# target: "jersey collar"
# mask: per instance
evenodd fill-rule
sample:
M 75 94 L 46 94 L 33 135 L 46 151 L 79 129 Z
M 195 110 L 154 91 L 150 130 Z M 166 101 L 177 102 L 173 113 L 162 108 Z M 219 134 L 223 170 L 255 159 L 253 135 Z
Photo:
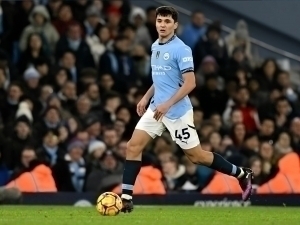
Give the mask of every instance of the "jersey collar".
M 169 40 L 164 43 L 157 43 L 160 45 L 164 45 L 169 43 L 175 39 L 176 37 L 175 33 Z

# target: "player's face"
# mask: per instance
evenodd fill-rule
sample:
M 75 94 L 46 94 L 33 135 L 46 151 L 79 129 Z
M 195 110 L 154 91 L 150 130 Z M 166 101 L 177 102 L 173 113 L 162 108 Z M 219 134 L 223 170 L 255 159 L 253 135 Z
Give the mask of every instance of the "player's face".
M 173 35 L 178 26 L 178 23 L 174 21 L 174 20 L 171 15 L 165 16 L 157 15 L 156 22 L 156 28 L 158 33 L 160 37 L 168 37 Z

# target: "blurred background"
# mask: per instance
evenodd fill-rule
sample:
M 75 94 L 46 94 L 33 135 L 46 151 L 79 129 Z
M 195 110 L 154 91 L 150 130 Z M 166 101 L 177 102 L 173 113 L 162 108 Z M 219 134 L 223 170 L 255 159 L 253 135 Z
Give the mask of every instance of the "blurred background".
M 174 6 L 180 12 L 179 28 L 177 34 L 193 51 L 197 87 L 190 95 L 194 109 L 194 121 L 204 150 L 217 152 L 235 165 L 251 167 L 254 172 L 254 187 L 257 194 L 285 194 L 300 193 L 300 118 L 299 109 L 300 59 L 298 55 L 300 43 L 300 32 L 294 21 L 299 21 L 299 13 L 294 11 L 300 7 L 300 3 L 294 1 L 224 2 L 190 1 L 188 5 L 181 1 L 87 0 L 64 1 L 60 0 L 24 0 L 20 1 L 1 1 L 0 14 L 0 192 L 15 188 L 21 192 L 53 192 L 98 193 L 111 190 L 119 194 L 127 143 L 139 118 L 135 111 L 136 105 L 151 85 L 150 56 L 151 44 L 158 38 L 155 26 L 155 8 L 161 5 Z M 170 193 L 226 194 L 242 193 L 235 179 L 215 172 L 208 168 L 191 164 L 167 133 L 156 139 L 144 151 L 142 168 L 135 185 L 134 194 L 153 194 L 164 195 Z

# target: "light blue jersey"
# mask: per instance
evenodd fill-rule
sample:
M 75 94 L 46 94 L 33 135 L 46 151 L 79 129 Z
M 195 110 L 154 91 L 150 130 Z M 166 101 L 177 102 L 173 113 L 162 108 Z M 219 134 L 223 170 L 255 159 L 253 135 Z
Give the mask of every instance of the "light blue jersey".
M 187 72 L 194 71 L 193 58 L 191 49 L 181 41 L 178 37 L 174 35 L 170 40 L 163 44 L 160 44 L 158 40 L 152 44 L 151 52 L 152 50 L 151 60 L 152 76 L 154 88 L 154 95 L 150 103 L 150 109 L 155 110 L 156 106 L 160 104 L 164 103 L 170 99 L 180 88 L 183 83 L 183 79 L 182 74 Z M 170 119 L 178 119 L 184 115 L 193 108 L 188 95 L 181 100 L 171 107 L 165 116 Z

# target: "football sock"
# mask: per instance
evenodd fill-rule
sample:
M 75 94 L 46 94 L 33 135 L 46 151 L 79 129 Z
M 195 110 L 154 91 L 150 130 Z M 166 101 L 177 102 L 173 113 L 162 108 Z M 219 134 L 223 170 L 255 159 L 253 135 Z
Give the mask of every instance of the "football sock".
M 122 195 L 121 197 L 125 199 L 130 200 L 132 199 L 133 188 L 135 183 L 136 178 L 140 171 L 141 165 L 141 161 L 130 160 L 126 160 L 124 167 L 123 177 L 122 190 Z
M 223 157 L 216 153 L 213 153 L 213 157 L 214 156 L 212 164 L 209 167 L 213 169 L 228 175 L 230 175 L 235 177 L 240 178 L 244 175 L 244 171 L 241 168 L 234 165 L 229 162 L 223 158 Z

